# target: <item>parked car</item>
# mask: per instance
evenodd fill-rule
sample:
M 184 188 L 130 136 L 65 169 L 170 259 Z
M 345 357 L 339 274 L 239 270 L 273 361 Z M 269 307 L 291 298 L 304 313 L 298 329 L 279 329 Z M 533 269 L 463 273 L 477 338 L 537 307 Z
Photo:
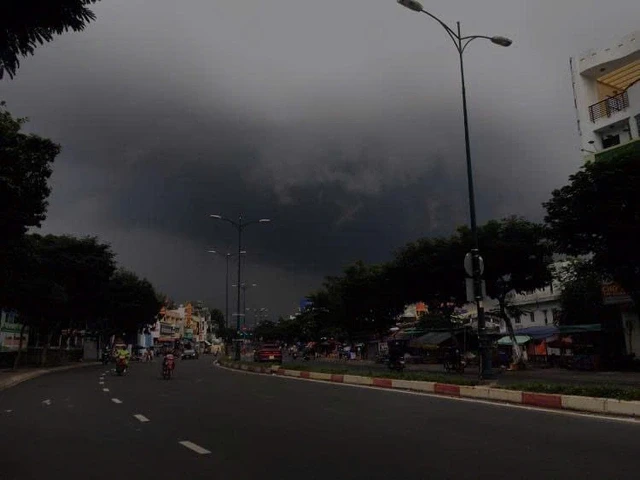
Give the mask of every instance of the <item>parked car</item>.
M 282 351 L 280 347 L 276 344 L 263 344 L 254 351 L 254 362 L 265 362 L 274 361 L 282 364 Z
M 181 359 L 185 360 L 186 359 L 198 359 L 199 357 L 198 353 L 195 349 L 191 348 L 190 349 L 186 349 L 182 352 Z

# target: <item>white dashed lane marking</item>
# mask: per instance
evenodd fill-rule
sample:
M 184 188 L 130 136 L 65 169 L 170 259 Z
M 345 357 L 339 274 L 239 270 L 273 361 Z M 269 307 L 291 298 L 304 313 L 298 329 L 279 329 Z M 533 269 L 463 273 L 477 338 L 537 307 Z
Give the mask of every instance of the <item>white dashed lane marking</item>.
M 136 414 L 134 415 L 133 415 L 136 419 L 143 423 L 151 421 L 148 418 L 141 414 Z
M 117 398 L 113 398 L 111 399 L 113 403 L 120 404 L 123 402 Z
M 103 388 L 103 392 L 109 392 L 110 391 L 109 388 Z
M 180 441 L 179 443 L 185 447 L 201 455 L 210 454 L 211 452 L 196 444 L 189 441 Z

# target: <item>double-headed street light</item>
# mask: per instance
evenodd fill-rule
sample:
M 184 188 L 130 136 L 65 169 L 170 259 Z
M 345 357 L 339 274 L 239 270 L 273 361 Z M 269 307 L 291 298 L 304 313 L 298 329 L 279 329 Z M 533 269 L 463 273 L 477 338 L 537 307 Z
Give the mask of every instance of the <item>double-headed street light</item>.
M 217 214 L 211 214 L 211 218 L 224 221 L 235 227 L 238 233 L 238 254 L 239 260 L 242 252 L 242 231 L 248 226 L 261 223 L 269 223 L 271 220 L 267 218 L 263 218 L 258 220 L 245 222 L 241 214 L 238 218 L 238 222 Z M 241 313 L 240 306 L 241 308 L 240 286 L 242 282 L 241 279 L 241 262 L 238 261 L 237 282 L 237 307 L 235 316 L 237 317 L 236 328 L 237 326 L 237 331 L 236 335 L 239 335 L 240 329 L 240 317 L 244 316 L 245 312 Z M 236 338 L 235 358 L 238 362 L 241 358 L 240 339 Z
M 232 253 L 227 252 L 225 255 L 226 259 L 225 287 L 225 317 L 226 327 L 230 329 L 229 314 L 229 259 L 237 255 Z M 215 250 L 208 250 L 208 253 L 217 254 L 221 254 Z M 247 253 L 244 250 L 239 253 L 243 255 Z M 238 260 L 240 262 L 240 256 Z
M 466 48 L 470 42 L 476 39 L 486 39 L 499 46 L 508 47 L 513 43 L 509 38 L 499 36 L 492 36 L 476 35 L 462 36 L 460 22 L 456 22 L 456 27 L 455 31 L 436 16 L 425 10 L 420 2 L 416 0 L 397 0 L 397 3 L 413 11 L 423 13 L 435 20 L 443 27 L 453 42 L 459 55 L 462 95 L 466 158 L 471 232 L 472 230 L 473 247 L 471 252 L 473 280 L 473 290 L 478 312 L 478 335 L 480 347 L 480 378 L 492 378 L 491 359 L 486 338 L 482 285 L 482 261 L 480 256 L 477 231 L 473 174 L 470 145 L 464 68 L 463 55 Z

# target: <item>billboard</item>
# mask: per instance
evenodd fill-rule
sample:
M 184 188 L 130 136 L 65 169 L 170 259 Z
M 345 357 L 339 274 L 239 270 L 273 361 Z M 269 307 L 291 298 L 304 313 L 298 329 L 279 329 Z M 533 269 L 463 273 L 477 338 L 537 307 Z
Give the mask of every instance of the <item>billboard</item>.
M 20 344 L 20 336 L 22 325 L 16 321 L 17 317 L 16 313 L 0 310 L 0 351 L 17 350 Z M 28 341 L 28 329 L 26 329 L 22 338 L 22 344 L 23 348 L 26 348 Z

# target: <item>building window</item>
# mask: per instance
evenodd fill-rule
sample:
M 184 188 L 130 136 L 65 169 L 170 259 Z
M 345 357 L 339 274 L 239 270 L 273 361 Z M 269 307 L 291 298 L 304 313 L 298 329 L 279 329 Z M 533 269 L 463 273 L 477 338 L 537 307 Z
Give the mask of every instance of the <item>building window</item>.
M 548 310 L 544 309 L 546 310 L 543 310 L 544 318 L 544 324 L 547 325 L 548 325 Z
M 639 132 L 640 132 L 640 114 L 639 114 L 635 116 L 636 125 Z
M 535 311 L 534 313 L 533 311 L 529 313 L 530 317 L 530 320 L 533 324 L 535 321 Z
M 608 135 L 602 139 L 602 143 L 603 149 L 609 148 L 620 144 L 621 142 L 619 133 L 615 135 Z

